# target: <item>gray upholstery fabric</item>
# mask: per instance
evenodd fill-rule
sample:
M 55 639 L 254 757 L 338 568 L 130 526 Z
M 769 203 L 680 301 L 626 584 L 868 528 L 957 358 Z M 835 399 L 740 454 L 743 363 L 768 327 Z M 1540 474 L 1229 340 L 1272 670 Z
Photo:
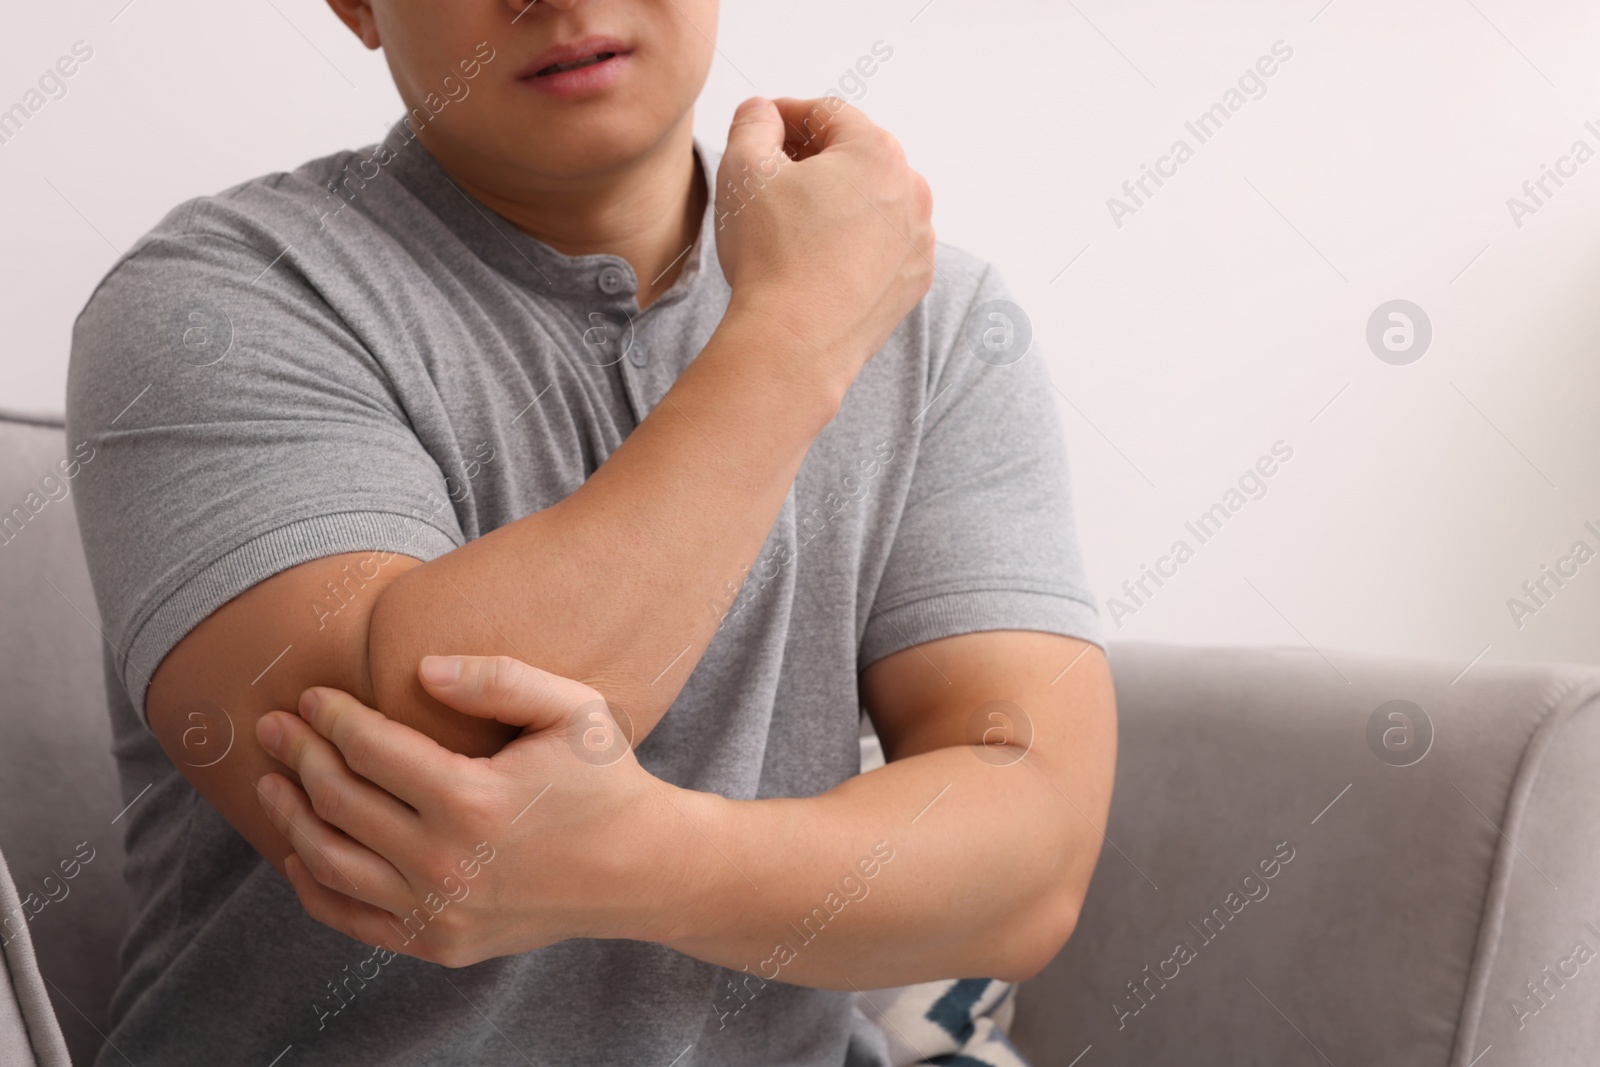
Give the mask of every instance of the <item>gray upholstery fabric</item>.
M 1480 663 L 1455 682 L 1461 665 L 1332 656 L 1336 668 L 1313 652 L 1121 646 L 1112 651 L 1122 720 L 1117 792 L 1102 861 L 1075 938 L 1048 970 L 1019 989 L 1012 1038 L 1041 1067 L 1079 1066 L 1293 1064 L 1468 1066 L 1556 1067 L 1593 1062 L 1600 1045 L 1600 956 L 1580 964 L 1577 944 L 1600 954 L 1600 774 L 1600 671 L 1588 668 Z M 0 551 L 0 845 L 22 898 L 46 902 L 26 927 L 74 1061 L 87 1063 L 100 1043 L 124 920 L 120 813 L 124 806 L 111 760 L 95 609 L 69 498 L 45 504 Z M 8 943 L 0 983 L 0 1062 L 61 1063 L 21 937 Z M 0 518 L 69 450 L 58 425 L 0 417 Z M 1397 698 L 1417 703 L 1433 722 L 1433 743 L 1421 761 L 1403 767 L 1380 761 L 1367 735 L 1374 710 Z M 1270 880 L 1242 881 L 1284 841 L 1295 851 Z M 1158 974 L 1180 939 L 1197 950 L 1169 981 Z M 1217 907 L 1226 918 L 1209 944 L 1193 928 Z M 1124 999 L 1123 1028 L 1112 1004 L 1144 980 L 1147 1001 Z M 32 1051 L 19 1052 L 18 1027 L 26 1027 Z
M 1075 937 L 1049 969 L 1020 989 L 1012 1039 L 1040 1065 L 1067 1064 L 1092 1044 L 1083 1065 L 1215 1065 L 1313 1063 L 1464 1067 L 1493 1044 L 1482 1066 L 1591 1064 L 1600 1045 L 1600 962 L 1579 968 L 1519 1032 L 1508 998 L 1572 953 L 1578 939 L 1600 953 L 1600 938 L 1582 923 L 1600 924 L 1600 791 L 1592 767 L 1600 752 L 1600 672 L 1590 668 L 1479 663 L 1452 685 L 1462 665 L 1332 656 L 1337 669 L 1314 652 L 1119 646 L 1113 653 L 1121 720 L 1118 778 L 1106 848 Z M 1368 739 L 1368 721 L 1379 706 L 1396 699 L 1415 702 L 1434 725 L 1431 750 L 1411 767 L 1383 762 Z M 1207 944 L 1194 928 L 1285 840 L 1296 850 L 1258 901 L 1245 903 Z M 1146 982 L 1146 965 L 1152 972 L 1139 1013 L 1121 1019 L 1113 1004 L 1136 1005 L 1127 982 Z M 1197 950 L 1189 962 L 1163 966 L 1181 939 Z
M 5 964 L 0 969 L 0 1062 L 11 1067 L 70 1067 L 67 1050 L 56 1022 L 44 981 L 38 970 L 26 921 L 0 926 L 0 954 Z M 11 879 L 4 857 L 0 855 L 0 917 L 22 913 L 22 902 Z
M 89 1063 L 106 1027 L 106 1008 L 117 977 L 116 954 L 125 926 L 126 909 L 122 874 L 122 824 L 111 823 L 124 806 L 111 752 L 96 610 L 70 497 L 45 503 L 22 527 L 0 534 L 0 710 L 0 844 L 21 898 L 42 906 L 27 926 L 73 1060 Z M 60 425 L 0 415 L 0 520 L 34 492 L 49 500 L 39 483 L 68 451 Z

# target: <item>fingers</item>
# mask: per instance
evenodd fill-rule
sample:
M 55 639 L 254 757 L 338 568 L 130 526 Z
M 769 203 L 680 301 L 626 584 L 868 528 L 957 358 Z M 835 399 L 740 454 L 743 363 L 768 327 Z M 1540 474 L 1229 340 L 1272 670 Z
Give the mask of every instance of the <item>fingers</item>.
M 272 712 L 257 722 L 257 734 L 264 747 L 299 776 L 302 791 L 310 798 L 312 808 L 321 819 L 383 855 L 395 855 L 421 826 L 415 810 L 352 770 L 336 747 L 305 722 L 285 712 Z
M 602 699 L 596 691 L 582 683 L 546 672 L 510 657 L 432 656 L 423 658 L 418 673 L 424 688 L 442 703 L 464 713 L 538 731 L 566 724 L 573 710 Z
M 402 875 L 384 858 L 330 826 L 317 816 L 304 792 L 283 776 L 271 773 L 257 782 L 257 794 L 264 810 L 275 827 L 287 837 L 295 851 L 315 879 L 329 888 L 366 903 L 401 907 L 409 898 L 408 886 Z
M 786 144 L 793 158 L 801 160 L 817 154 L 829 147 L 869 135 L 878 128 L 862 112 L 837 97 L 805 99 L 783 97 L 772 101 L 784 126 Z
M 340 690 L 320 687 L 306 690 L 298 706 L 302 717 L 323 737 L 336 746 L 347 768 L 421 812 L 464 772 L 463 765 L 471 761 L 440 746 L 428 736 L 404 724 L 393 721 Z M 300 735 L 285 743 L 284 761 L 292 767 L 310 738 Z
M 285 859 L 284 871 L 304 910 L 311 918 L 365 944 L 384 947 L 394 952 L 406 953 L 409 938 L 391 913 L 331 889 L 317 881 L 297 854 L 292 854 Z
M 739 159 L 750 162 L 768 157 L 784 145 L 786 133 L 783 119 L 771 102 L 756 95 L 743 101 L 736 110 L 730 125 L 727 152 Z

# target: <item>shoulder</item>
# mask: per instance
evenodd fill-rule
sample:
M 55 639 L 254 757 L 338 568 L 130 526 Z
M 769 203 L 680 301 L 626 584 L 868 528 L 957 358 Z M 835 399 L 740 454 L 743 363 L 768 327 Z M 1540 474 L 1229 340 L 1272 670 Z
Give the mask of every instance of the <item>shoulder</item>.
M 918 334 L 931 382 L 948 381 L 951 373 L 963 366 L 969 375 L 984 366 L 1004 366 L 1032 348 L 1032 324 L 1025 310 L 1018 304 L 1005 278 L 991 261 L 954 245 L 940 242 L 936 246 L 935 275 L 929 291 L 905 325 Z
M 1004 287 L 997 270 L 989 261 L 957 246 L 941 241 L 936 246 L 934 279 L 924 303 L 932 325 L 944 336 L 958 334 L 962 322 L 975 305 L 998 294 Z
M 330 212 L 330 183 L 371 149 L 342 152 L 310 161 L 292 171 L 262 175 L 212 195 L 190 199 L 176 206 L 128 249 L 97 283 L 73 323 L 67 385 L 68 421 L 78 426 L 107 425 L 133 394 L 174 374 L 211 367 L 246 350 L 258 357 L 259 369 L 323 363 L 323 373 L 337 372 L 349 363 L 323 360 L 331 345 L 350 349 L 355 343 L 327 296 L 328 278 L 349 277 L 352 262 L 374 263 L 379 257 L 354 254 L 358 248 L 373 249 L 382 229 L 358 211 L 338 226 L 319 229 L 319 213 Z M 190 384 L 174 394 L 198 409 L 213 401 L 221 383 Z M 155 392 L 140 401 L 147 407 Z
M 225 284 L 228 279 L 239 277 L 251 284 L 265 268 L 326 232 L 326 221 L 341 212 L 348 202 L 338 195 L 341 180 L 380 150 L 382 143 L 313 159 L 289 171 L 266 173 L 210 195 L 191 198 L 173 208 L 106 271 L 90 294 L 80 318 L 102 303 L 119 305 L 118 290 L 124 287 L 135 303 L 152 298 L 154 288 L 180 291 Z

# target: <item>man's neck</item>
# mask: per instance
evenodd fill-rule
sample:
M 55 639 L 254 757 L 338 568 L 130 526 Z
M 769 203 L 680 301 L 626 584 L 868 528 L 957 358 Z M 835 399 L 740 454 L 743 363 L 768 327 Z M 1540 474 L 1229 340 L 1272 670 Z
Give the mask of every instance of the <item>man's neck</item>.
M 639 281 L 637 303 L 643 309 L 673 284 L 688 258 L 686 253 L 699 234 L 706 204 L 705 182 L 693 151 L 692 127 L 687 124 L 667 137 L 649 154 L 610 174 L 569 182 L 543 182 L 509 192 L 506 184 L 472 180 L 471 167 L 451 167 L 433 145 L 426 145 L 463 189 L 537 239 L 568 255 L 611 253 L 627 259 Z

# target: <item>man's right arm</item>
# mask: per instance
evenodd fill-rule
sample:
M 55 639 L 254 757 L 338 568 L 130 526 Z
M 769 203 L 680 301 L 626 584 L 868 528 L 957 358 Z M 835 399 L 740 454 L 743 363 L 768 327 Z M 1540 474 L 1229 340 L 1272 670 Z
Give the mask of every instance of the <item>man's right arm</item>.
M 780 111 L 759 108 L 736 119 L 718 189 L 789 145 L 802 162 L 784 165 L 719 235 L 719 252 L 735 294 L 728 313 L 700 356 L 612 456 L 571 496 L 428 562 L 394 556 L 369 580 L 371 554 L 334 556 L 293 567 L 249 589 L 196 626 L 159 665 L 145 698 L 152 730 L 186 778 L 280 870 L 289 845 L 271 827 L 254 794 L 254 781 L 277 766 L 255 743 L 254 722 L 270 709 L 291 708 L 309 685 L 338 687 L 461 752 L 487 755 L 509 739 L 509 727 L 461 715 L 431 699 L 416 682 L 416 664 L 428 653 L 505 654 L 588 683 L 629 714 L 638 740 L 658 723 L 714 635 L 728 599 L 764 542 L 809 446 L 832 416 L 854 376 L 928 288 L 934 251 L 928 190 L 891 139 L 850 108 L 833 117 L 817 148 L 792 143 L 814 104 L 779 100 Z M 306 605 L 345 583 L 360 561 L 369 561 L 345 609 L 315 626 Z M 210 762 L 225 730 L 232 746 L 225 758 Z

